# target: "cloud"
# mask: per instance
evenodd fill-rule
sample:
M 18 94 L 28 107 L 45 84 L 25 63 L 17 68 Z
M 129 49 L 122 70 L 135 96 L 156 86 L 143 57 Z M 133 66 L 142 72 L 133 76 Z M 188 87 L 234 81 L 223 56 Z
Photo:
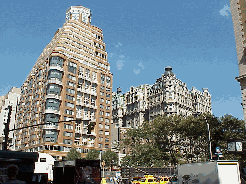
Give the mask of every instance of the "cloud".
M 112 57 L 113 55 L 113 53 L 109 53 L 109 56 Z
M 143 69 L 146 68 L 142 65 L 141 61 L 138 65 L 139 66 Z
M 118 56 L 121 58 L 122 58 L 126 57 L 123 55 Z
M 140 69 L 137 69 L 137 71 L 134 67 L 134 71 L 133 71 L 136 75 L 140 73 Z
M 122 46 L 122 45 L 119 41 L 117 45 L 114 46 L 117 48 L 120 46 Z
M 231 12 L 230 7 L 228 5 L 224 5 L 224 8 L 219 11 L 220 13 L 220 15 L 225 16 L 229 17 L 227 16 L 229 15 L 228 12 L 232 13 Z
M 116 61 L 116 67 L 119 69 L 117 70 L 121 70 L 124 65 L 125 60 L 124 62 L 124 60 L 120 60 Z

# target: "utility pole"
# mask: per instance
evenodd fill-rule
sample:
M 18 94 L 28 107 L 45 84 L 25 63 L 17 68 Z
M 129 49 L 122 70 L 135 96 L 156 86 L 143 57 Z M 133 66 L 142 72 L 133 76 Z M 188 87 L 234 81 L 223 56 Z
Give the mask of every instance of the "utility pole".
M 5 139 L 4 146 L 3 150 L 7 150 L 8 148 L 8 141 L 9 127 L 10 122 L 11 118 L 12 106 L 9 105 L 8 108 L 8 116 L 7 123 L 5 123 L 5 129 L 4 134 L 5 132 Z

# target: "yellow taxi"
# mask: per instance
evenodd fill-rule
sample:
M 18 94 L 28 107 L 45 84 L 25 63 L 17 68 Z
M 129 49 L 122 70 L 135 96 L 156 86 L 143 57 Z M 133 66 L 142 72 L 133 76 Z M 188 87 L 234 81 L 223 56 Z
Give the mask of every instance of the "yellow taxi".
M 101 178 L 101 184 L 107 184 L 106 179 L 107 178 Z
M 169 182 L 170 178 L 168 177 L 162 177 L 159 179 L 159 183 L 161 184 L 165 184 Z
M 145 177 L 140 179 L 136 184 L 159 184 L 159 183 L 156 178 L 155 179 L 153 175 L 145 175 Z

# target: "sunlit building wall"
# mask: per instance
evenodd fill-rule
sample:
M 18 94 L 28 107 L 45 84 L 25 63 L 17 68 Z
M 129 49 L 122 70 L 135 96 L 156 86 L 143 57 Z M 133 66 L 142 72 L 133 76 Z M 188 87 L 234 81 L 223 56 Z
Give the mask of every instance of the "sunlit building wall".
M 18 102 L 20 98 L 20 94 L 21 90 L 20 88 L 12 87 L 9 92 L 5 95 L 4 96 L 0 96 L 0 149 L 4 148 L 3 147 L 3 142 L 5 142 L 5 135 L 4 133 L 5 125 L 7 122 L 9 109 L 8 108 L 10 105 L 12 108 L 12 112 L 11 110 L 9 129 L 11 130 L 15 128 L 16 118 L 16 109 Z M 15 139 L 14 131 L 10 131 L 8 135 L 9 137 L 8 142 L 8 149 L 11 150 L 15 150 L 15 143 L 14 139 Z
M 246 122 L 246 49 L 245 51 L 246 43 L 245 39 L 246 21 L 246 4 L 245 0 L 230 0 L 231 15 L 232 17 L 234 31 L 236 46 L 237 56 L 239 71 L 239 76 L 235 78 L 240 84 L 241 88 L 242 100 L 242 105 L 243 109 L 244 119 Z
M 16 131 L 15 149 L 23 151 L 36 151 L 48 153 L 57 159 L 61 159 L 65 157 L 71 148 L 75 148 L 84 156 L 91 149 L 97 149 L 103 151 L 110 149 L 111 110 L 112 88 L 112 75 L 107 57 L 106 47 L 103 38 L 102 30 L 95 26 L 91 25 L 91 13 L 90 9 L 80 6 L 72 6 L 66 12 L 66 19 L 64 25 L 58 29 L 50 43 L 44 49 L 25 81 L 21 88 L 21 96 L 18 108 L 17 121 L 17 128 L 23 128 Z M 43 125 L 45 122 L 50 124 Z

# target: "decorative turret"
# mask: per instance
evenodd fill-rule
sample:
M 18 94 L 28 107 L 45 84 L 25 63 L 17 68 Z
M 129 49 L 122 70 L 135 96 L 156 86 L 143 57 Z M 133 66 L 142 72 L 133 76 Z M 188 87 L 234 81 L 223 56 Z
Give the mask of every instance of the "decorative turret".
M 167 66 L 166 68 L 165 66 L 165 71 L 164 75 L 167 76 L 168 75 L 175 76 L 175 75 L 172 71 L 172 67 L 171 66 Z

